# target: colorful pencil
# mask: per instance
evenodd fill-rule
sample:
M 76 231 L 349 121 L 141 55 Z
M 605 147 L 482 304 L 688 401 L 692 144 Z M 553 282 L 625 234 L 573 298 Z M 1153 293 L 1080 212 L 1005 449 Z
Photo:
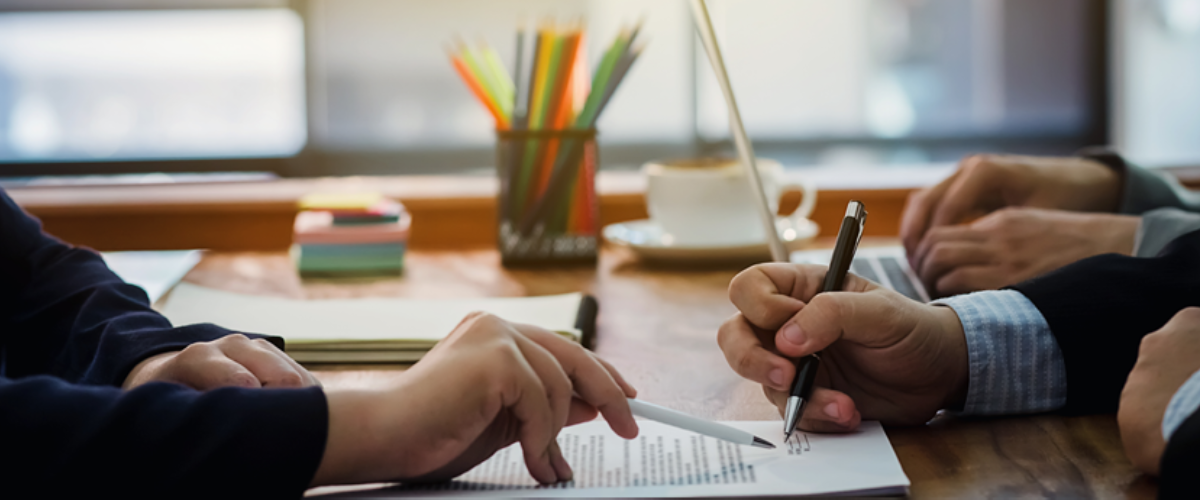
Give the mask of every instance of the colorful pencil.
M 471 72 L 466 63 L 459 57 L 451 54 L 451 58 L 453 65 L 461 78 L 475 96 L 488 110 L 493 116 L 498 128 L 503 130 L 508 128 L 508 122 L 502 114 L 498 106 L 491 100 L 486 91 L 478 80 Z
M 573 130 L 583 132 L 594 129 L 596 122 L 644 48 L 633 46 L 640 31 L 640 23 L 631 29 L 622 29 L 609 45 L 593 72 L 586 61 L 586 35 L 580 22 L 557 25 L 551 21 L 543 21 L 535 28 L 519 28 L 516 38 L 517 55 L 511 75 L 495 50 L 484 41 L 474 48 L 462 42 L 448 52 L 454 68 L 472 93 L 495 119 L 497 131 L 509 130 L 531 134 L 550 132 L 554 135 L 518 135 L 510 140 L 502 174 L 502 189 L 507 201 L 502 209 L 502 219 L 517 222 L 519 231 L 527 235 L 534 229 L 552 234 L 594 235 L 598 225 L 594 180 L 596 175 L 595 142 L 575 135 L 563 136 L 560 131 Z
M 539 226 L 544 230 L 546 222 L 544 219 L 548 211 L 559 207 L 564 196 L 565 184 L 570 178 L 568 166 L 578 163 L 583 149 L 580 141 L 569 141 L 573 144 L 562 152 L 554 166 L 551 178 L 544 193 L 534 202 L 521 221 L 518 228 L 522 234 L 529 235 L 537 231 Z M 604 82 L 602 87 L 594 84 L 590 97 L 596 96 L 598 88 L 605 88 L 604 92 L 595 101 L 594 112 L 589 114 L 587 108 L 577 120 L 577 128 L 586 129 L 594 127 L 595 121 L 606 106 L 630 67 L 640 54 L 641 47 L 635 51 L 630 52 L 630 43 L 636 35 L 636 30 L 627 37 L 621 37 L 613 45 L 623 53 L 618 57 L 619 62 L 612 65 L 606 75 L 603 66 L 597 73 L 596 79 Z

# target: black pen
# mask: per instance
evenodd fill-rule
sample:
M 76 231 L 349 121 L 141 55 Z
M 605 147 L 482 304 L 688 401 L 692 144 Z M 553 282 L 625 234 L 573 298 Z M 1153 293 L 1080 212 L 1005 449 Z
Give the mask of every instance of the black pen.
M 846 213 L 839 230 L 830 265 L 819 293 L 842 290 L 845 278 L 861 239 L 867 213 L 861 201 L 853 200 L 848 204 Z M 785 441 L 789 439 L 811 394 L 819 365 L 821 352 L 800 358 L 796 362 L 796 370 L 784 414 L 785 426 Z

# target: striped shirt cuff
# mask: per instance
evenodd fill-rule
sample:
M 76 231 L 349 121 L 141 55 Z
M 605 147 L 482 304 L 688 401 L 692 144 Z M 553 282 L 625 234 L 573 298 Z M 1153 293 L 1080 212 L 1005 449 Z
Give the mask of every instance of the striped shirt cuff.
M 1056 340 L 1045 319 L 1030 300 L 1016 290 L 978 292 L 939 300 L 934 303 L 951 307 L 957 314 L 962 324 L 968 348 L 969 370 L 968 392 L 962 414 L 992 415 L 1043 412 L 1061 408 L 1066 403 L 1066 376 L 1064 362 Z
M 1200 371 L 1197 371 L 1176 391 L 1168 405 L 1162 421 L 1162 430 L 1164 441 L 1169 441 L 1170 437 L 1179 426 L 1200 408 Z

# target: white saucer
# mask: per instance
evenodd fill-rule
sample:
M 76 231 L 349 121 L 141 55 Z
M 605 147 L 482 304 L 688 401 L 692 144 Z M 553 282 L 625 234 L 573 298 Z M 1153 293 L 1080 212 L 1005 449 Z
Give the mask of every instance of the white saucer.
M 643 258 L 650 260 L 668 261 L 704 261 L 770 259 L 770 252 L 765 241 L 730 240 L 715 244 L 699 245 L 676 242 L 672 236 L 665 233 L 657 223 L 648 219 L 637 220 L 611 224 L 603 228 L 602 234 L 607 241 L 615 245 L 629 247 Z M 777 231 L 789 251 L 799 250 L 819 234 L 819 226 L 810 220 L 804 219 L 798 221 L 785 217 L 776 217 Z

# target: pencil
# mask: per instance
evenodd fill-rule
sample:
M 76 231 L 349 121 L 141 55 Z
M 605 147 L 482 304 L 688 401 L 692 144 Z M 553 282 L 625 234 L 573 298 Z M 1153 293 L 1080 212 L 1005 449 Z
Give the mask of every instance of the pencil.
M 551 29 L 544 27 L 538 30 L 534 54 L 530 67 L 530 82 L 528 98 L 528 121 L 527 130 L 537 130 L 541 128 L 540 112 L 542 104 L 539 98 L 545 85 L 545 75 L 554 35 Z M 538 141 L 530 137 L 525 140 L 524 151 L 520 163 L 516 204 L 518 208 L 516 213 L 523 215 L 528 204 L 527 200 L 531 197 L 531 185 L 533 177 L 533 170 L 538 149 Z
M 557 206 L 563 183 L 569 180 L 568 166 L 578 162 L 583 149 L 577 141 L 573 141 L 571 147 L 566 148 L 556 163 L 546 190 L 533 204 L 522 219 L 519 230 L 522 234 L 529 235 L 538 227 L 539 220 L 545 217 L 547 210 Z M 593 127 L 596 119 L 606 106 L 630 67 L 640 54 L 643 47 L 629 52 L 629 42 L 633 36 L 621 43 L 627 53 L 622 56 L 618 67 L 614 66 L 606 84 L 605 89 L 594 108 L 595 112 L 589 116 L 581 115 L 579 119 L 586 119 L 586 128 Z M 592 95 L 596 95 L 598 89 L 594 84 Z M 598 71 L 597 78 L 602 77 Z
M 451 54 L 452 63 L 462 79 L 466 84 L 470 90 L 492 115 L 495 120 L 497 128 L 502 130 L 508 128 L 508 124 L 498 108 L 488 97 L 482 86 L 472 74 L 465 63 L 457 56 Z
M 548 98 L 550 103 L 547 109 L 547 128 L 551 130 L 561 130 L 565 128 L 566 123 L 561 116 L 566 98 L 566 90 L 570 88 L 569 82 L 571 71 L 574 67 L 574 60 L 579 39 L 579 32 L 573 32 L 565 37 L 558 53 L 553 61 L 552 68 L 556 74 L 554 78 L 554 85 Z M 539 154 L 539 171 L 537 188 L 535 192 L 539 197 L 545 192 L 557 157 L 560 141 L 556 139 L 550 139 L 543 144 L 543 149 Z
M 487 96 L 503 117 L 507 120 L 508 114 L 505 110 L 507 108 L 502 104 L 497 85 L 492 76 L 483 66 L 472 49 L 464 43 L 461 43 L 459 53 L 461 59 L 466 63 L 466 67 L 479 83 Z
M 513 79 L 508 73 L 495 49 L 490 46 L 484 45 L 482 49 L 483 59 L 485 64 L 498 88 L 498 98 L 502 109 L 508 109 L 510 114 L 514 105 L 514 99 L 515 91 Z
M 522 155 L 522 141 L 509 138 L 507 156 L 503 161 L 507 162 L 499 170 L 501 178 L 501 221 L 512 221 L 516 197 L 515 192 Z M 525 87 L 527 81 L 523 67 L 525 63 L 525 45 L 526 31 L 523 27 L 518 29 L 516 37 L 516 54 L 513 74 L 516 79 L 514 83 L 513 110 L 511 129 L 515 131 L 522 131 L 526 129 L 527 111 L 527 105 Z

